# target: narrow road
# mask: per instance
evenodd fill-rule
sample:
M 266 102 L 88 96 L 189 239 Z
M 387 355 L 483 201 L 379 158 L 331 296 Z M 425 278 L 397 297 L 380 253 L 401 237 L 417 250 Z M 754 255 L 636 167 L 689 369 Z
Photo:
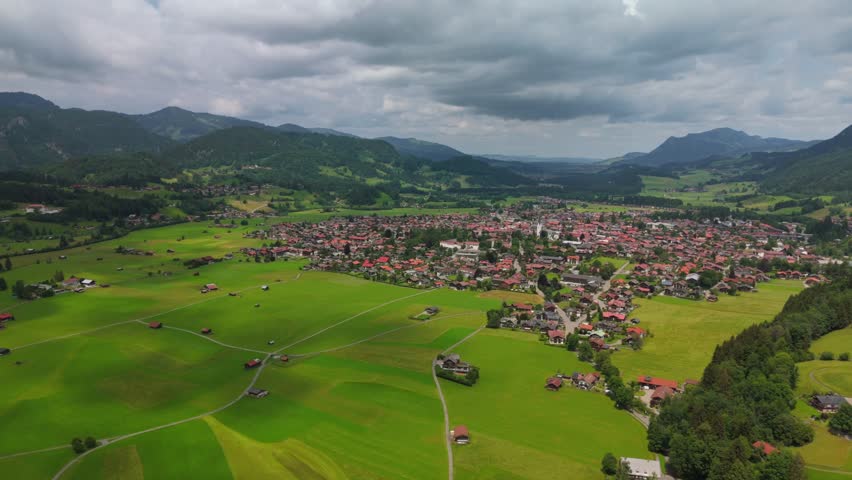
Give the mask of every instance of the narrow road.
M 427 290 L 403 297 L 398 298 L 370 308 L 322 329 L 302 339 L 280 348 L 273 353 L 279 353 L 284 350 L 304 342 L 331 329 L 348 322 L 358 317 L 375 310 L 383 307 L 403 300 L 432 292 L 437 289 L 430 289 L 432 290 Z
M 448 459 L 448 480 L 453 480 L 454 476 L 454 464 L 451 440 L 449 434 L 450 429 L 448 409 L 439 380 L 435 372 L 434 360 L 430 367 L 432 376 L 438 392 L 438 396 L 442 406 L 444 419 L 444 428 L 443 437 L 444 435 Z M 442 353 L 446 353 L 460 345 L 481 331 L 485 327 L 483 325 L 473 332 L 456 343 L 444 350 Z
M 268 363 L 264 362 L 258 369 L 247 387 L 241 391 L 238 396 L 224 405 L 213 410 L 184 419 L 153 427 L 140 431 L 99 440 L 100 445 L 106 445 L 144 434 L 187 423 L 204 417 L 218 413 L 232 406 L 245 396 L 249 389 L 253 388 Z M 432 290 L 424 291 L 416 294 L 403 297 L 381 304 L 361 312 L 333 325 L 291 344 L 290 346 L 303 342 L 315 336 L 343 323 L 351 320 L 359 316 L 392 303 L 419 295 L 431 292 Z M 53 480 L 59 480 L 69 469 L 83 458 L 96 449 L 91 449 L 75 457 L 63 466 L 61 470 L 54 475 Z M 67 445 L 63 445 L 35 451 L 23 452 L 8 456 L 21 456 L 44 451 L 56 450 L 69 447 Z M 466 340 L 483 328 L 481 327 L 476 331 L 450 348 L 452 348 Z M 282 352 L 288 346 L 280 348 L 271 354 L 272 355 Z M 230 348 L 242 348 L 216 342 L 223 346 Z M 347 345 L 349 346 L 364 342 L 360 341 Z M 445 422 L 448 426 L 448 417 Z M 372 336 L 370 339 L 381 335 Z M 393 330 L 399 330 L 402 328 L 397 328 Z M 127 322 L 132 322 L 135 320 L 131 320 Z M 209 340 L 213 340 L 206 337 L 204 337 Z M 452 470 L 452 463 L 450 466 Z M 446 416 L 446 406 L 445 411 Z
M 101 330 L 135 322 L 144 322 L 160 316 L 208 302 L 228 297 L 224 295 L 216 295 L 218 296 L 209 297 L 199 301 L 184 305 L 165 311 L 134 319 L 126 320 L 78 332 L 50 338 L 15 347 L 9 347 L 13 352 L 23 349 L 42 344 L 96 332 Z M 235 291 L 238 293 L 262 287 L 262 285 L 257 285 Z M 300 272 L 293 280 L 298 280 L 302 274 Z M 282 284 L 291 282 L 280 282 Z
M 616 275 L 623 274 L 625 270 L 629 265 L 631 263 L 626 262 L 613 273 L 612 277 L 604 282 L 601 289 L 593 295 L 593 299 L 602 309 L 606 309 L 607 305 L 600 300 L 600 296 L 607 292 L 611 286 L 611 281 Z
M 227 344 L 219 341 L 209 336 L 197 332 L 182 328 L 163 325 L 162 328 L 180 331 L 188 333 L 227 348 L 266 355 L 271 355 L 273 352 L 257 350 L 244 347 Z M 135 321 L 143 325 L 147 325 L 146 321 L 139 320 Z

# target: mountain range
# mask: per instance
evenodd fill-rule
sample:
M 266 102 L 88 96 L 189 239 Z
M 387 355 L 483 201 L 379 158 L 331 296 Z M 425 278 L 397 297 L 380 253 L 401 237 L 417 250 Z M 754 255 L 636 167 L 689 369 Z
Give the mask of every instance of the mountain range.
M 732 157 L 754 152 L 767 152 L 790 151 L 801 149 L 818 143 L 818 141 L 804 141 L 770 137 L 766 138 L 748 134 L 744 132 L 728 128 L 719 128 L 699 133 L 691 133 L 681 137 L 670 137 L 652 151 L 644 155 L 635 155 L 622 161 L 635 164 L 653 166 L 659 166 L 667 164 L 683 164 L 690 163 L 714 156 Z
M 285 124 L 276 127 L 242 119 L 169 107 L 142 116 L 106 111 L 63 108 L 39 96 L 22 92 L 0 93 L 0 170 L 38 169 L 71 179 L 98 182 L 139 182 L 178 174 L 182 168 L 228 167 L 256 179 L 299 187 L 306 185 L 321 190 L 321 185 L 388 184 L 402 182 L 417 186 L 456 182 L 473 186 L 515 185 L 540 182 L 577 185 L 570 177 L 582 175 L 589 179 L 605 173 L 609 182 L 621 175 L 640 176 L 642 169 L 720 167 L 737 169 L 742 178 L 759 181 L 768 191 L 814 193 L 847 191 L 852 169 L 852 133 L 847 129 L 828 141 L 812 142 L 754 136 L 727 127 L 668 139 L 648 154 L 633 152 L 615 159 L 602 160 L 568 157 L 551 158 L 510 155 L 471 156 L 449 146 L 412 138 L 384 137 L 370 140 L 336 130 Z M 612 169 L 618 165 L 632 165 L 641 169 Z M 242 171 L 256 165 L 265 173 Z

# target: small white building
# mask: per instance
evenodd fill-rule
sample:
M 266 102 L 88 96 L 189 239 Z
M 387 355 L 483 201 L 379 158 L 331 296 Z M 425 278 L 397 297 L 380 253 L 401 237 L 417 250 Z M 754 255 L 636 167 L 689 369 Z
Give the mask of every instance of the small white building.
M 630 470 L 630 479 L 635 480 L 662 479 L 663 477 L 662 469 L 658 460 L 649 460 L 634 458 L 622 457 L 621 462 L 626 463 Z

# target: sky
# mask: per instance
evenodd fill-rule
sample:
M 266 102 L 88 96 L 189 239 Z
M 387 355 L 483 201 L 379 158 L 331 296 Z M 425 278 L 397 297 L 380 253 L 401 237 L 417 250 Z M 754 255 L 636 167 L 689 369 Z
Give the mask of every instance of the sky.
M 25 91 L 38 94 L 62 106 L 146 114 L 169 105 L 250 119 L 274 125 L 286 123 L 333 128 L 368 137 L 385 136 L 415 137 L 447 144 L 466 152 L 611 158 L 632 151 L 649 151 L 668 137 L 720 127 L 733 127 L 756 135 L 803 139 L 830 138 L 852 122 L 852 3 L 848 0 L 491 0 L 406 1 L 341 0 L 0 0 L 0 91 Z

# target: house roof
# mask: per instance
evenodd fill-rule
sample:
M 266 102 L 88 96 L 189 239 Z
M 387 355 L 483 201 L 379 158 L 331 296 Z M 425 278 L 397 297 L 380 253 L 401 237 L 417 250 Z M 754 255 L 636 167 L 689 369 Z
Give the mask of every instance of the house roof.
M 637 381 L 641 384 L 645 384 L 650 385 L 655 387 L 664 386 L 677 390 L 678 386 L 677 381 L 647 376 L 639 376 Z
M 641 476 L 645 478 L 663 478 L 659 460 L 649 460 L 633 458 L 622 457 L 621 461 L 629 464 L 631 474 Z
M 465 437 L 469 437 L 469 432 L 468 428 L 464 425 L 457 425 L 453 430 L 453 438 Z
M 751 445 L 755 448 L 761 450 L 764 454 L 769 455 L 776 452 L 778 449 L 771 444 L 767 442 L 763 441 L 756 441 Z
M 562 378 L 558 377 L 551 377 L 547 379 L 547 386 L 561 387 L 563 382 Z

